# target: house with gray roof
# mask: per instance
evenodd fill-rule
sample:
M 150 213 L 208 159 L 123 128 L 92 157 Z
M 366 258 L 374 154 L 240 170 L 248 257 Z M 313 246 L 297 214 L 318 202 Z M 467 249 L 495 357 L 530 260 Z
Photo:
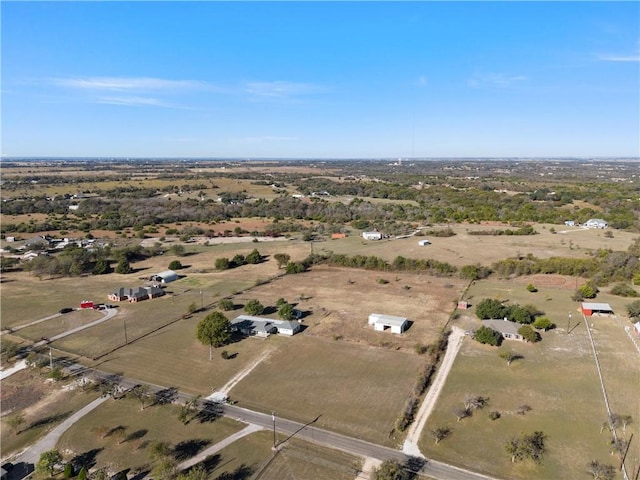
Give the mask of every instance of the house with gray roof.
M 518 323 L 506 320 L 497 320 L 494 319 L 490 320 L 482 320 L 482 325 L 496 331 L 500 333 L 504 339 L 513 340 L 524 341 L 524 338 L 518 333 L 518 329 L 523 325 L 518 324 Z
M 246 315 L 241 315 L 230 321 L 231 325 L 232 331 L 236 331 L 248 336 L 255 336 L 265 338 L 276 333 L 284 335 L 291 336 L 300 331 L 301 325 L 297 322 L 278 320 L 261 317 L 250 316 Z

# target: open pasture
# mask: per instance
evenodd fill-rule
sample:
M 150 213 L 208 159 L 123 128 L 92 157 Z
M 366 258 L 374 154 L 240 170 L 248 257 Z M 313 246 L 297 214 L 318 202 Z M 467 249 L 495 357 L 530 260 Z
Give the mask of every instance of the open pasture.
M 400 439 L 389 437 L 395 422 L 413 388 L 417 372 L 425 360 L 417 355 L 311 337 L 303 333 L 290 338 L 269 338 L 268 342 L 278 343 L 278 349 L 259 365 L 230 392 L 230 397 L 241 406 L 265 412 L 275 411 L 277 415 L 306 423 L 321 415 L 315 425 L 362 439 L 394 447 L 398 446 Z
M 398 239 L 385 239 L 378 241 L 368 241 L 362 238 L 360 231 L 353 230 L 348 238 L 327 241 L 317 245 L 315 249 L 350 255 L 376 255 L 390 262 L 398 255 L 415 259 L 427 258 L 449 263 L 459 267 L 472 264 L 489 265 L 504 258 L 530 254 L 540 258 L 559 257 L 583 258 L 591 251 L 599 249 L 608 249 L 626 251 L 637 235 L 629 232 L 613 231 L 613 238 L 604 237 L 604 230 L 590 230 L 574 227 L 553 226 L 558 232 L 554 234 L 549 231 L 552 225 L 533 225 L 538 234 L 525 236 L 505 235 L 469 235 L 469 231 L 503 229 L 515 229 L 506 225 L 453 224 L 428 227 L 433 230 L 451 228 L 457 235 L 450 237 L 415 236 Z M 418 240 L 429 239 L 432 245 L 418 246 Z
M 601 426 L 607 419 L 605 404 L 585 323 L 576 303 L 569 300 L 575 285 L 570 277 L 550 275 L 517 278 L 509 282 L 488 280 L 474 283 L 465 297 L 476 303 L 485 298 L 495 298 L 523 305 L 530 304 L 537 306 L 557 325 L 556 329 L 542 334 L 542 341 L 535 345 L 505 340 L 500 348 L 482 345 L 467 337 L 421 439 L 421 449 L 426 455 L 503 478 L 517 479 L 540 478 L 584 479 L 587 463 L 594 459 L 618 466 L 618 458 L 610 455 L 610 432 L 601 432 Z M 589 317 L 602 370 L 605 387 L 613 413 L 633 415 L 633 423 L 627 427 L 626 438 L 639 431 L 636 420 L 640 406 L 637 393 L 640 382 L 640 372 L 637 368 L 638 353 L 623 328 L 627 321 L 624 317 Z M 548 452 L 539 466 L 528 461 L 512 464 L 503 447 L 509 438 L 537 430 L 543 431 L 547 436 Z M 489 406 L 458 422 L 452 410 L 462 407 L 466 395 L 480 395 L 489 397 Z M 428 430 L 447 425 L 452 429 L 452 435 L 436 446 Z M 455 321 L 465 329 L 477 329 L 480 324 L 471 309 Z M 524 356 L 509 366 L 498 355 L 502 351 L 511 351 Z M 630 466 L 640 457 L 637 443 L 629 452 Z M 524 415 L 516 414 L 520 405 L 528 405 L 533 409 Z M 532 294 L 525 289 L 528 282 L 538 286 L 539 292 Z M 489 418 L 489 411 L 500 411 L 501 417 L 495 421 Z M 610 301 L 599 296 L 595 301 Z
M 316 266 L 311 271 L 301 274 L 284 276 L 236 297 L 238 304 L 255 297 L 266 306 L 275 307 L 276 300 L 281 297 L 295 305 L 304 315 L 305 334 L 365 345 L 378 346 L 409 351 L 418 343 L 426 345 L 434 340 L 447 321 L 467 283 L 457 278 L 441 278 L 418 274 L 383 272 Z M 401 335 L 376 331 L 368 323 L 368 317 L 372 312 L 405 317 L 412 322 L 410 328 Z

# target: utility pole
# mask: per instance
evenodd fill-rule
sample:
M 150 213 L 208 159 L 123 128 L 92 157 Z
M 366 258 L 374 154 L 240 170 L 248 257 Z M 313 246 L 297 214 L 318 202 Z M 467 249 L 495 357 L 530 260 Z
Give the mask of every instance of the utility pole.
M 204 291 L 200 290 L 201 304 L 201 310 L 203 310 L 203 292 Z
M 50 365 L 51 370 L 53 371 L 53 366 L 52 351 L 52 347 L 49 348 Z
M 276 429 L 275 431 L 276 421 L 275 414 L 276 413 L 272 412 L 273 431 L 273 449 L 277 448 L 276 447 Z
M 570 330 L 570 324 L 572 317 L 572 312 L 569 312 L 568 324 L 567 329 L 567 334 L 569 334 Z
M 127 319 L 123 318 L 124 328 L 125 344 L 128 345 L 127 331 L 126 326 L 126 320 Z

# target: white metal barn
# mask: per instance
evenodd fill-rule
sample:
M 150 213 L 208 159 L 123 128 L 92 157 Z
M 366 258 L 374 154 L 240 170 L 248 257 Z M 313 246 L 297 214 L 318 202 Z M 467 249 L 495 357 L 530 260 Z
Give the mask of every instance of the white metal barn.
M 383 331 L 389 328 L 392 333 L 400 334 L 408 327 L 408 319 L 404 317 L 393 316 L 375 313 L 369 314 L 368 323 L 369 325 L 373 325 L 376 331 Z
M 367 240 L 381 240 L 382 238 L 382 233 L 377 231 L 372 231 L 366 232 L 366 231 L 362 233 L 362 237 Z

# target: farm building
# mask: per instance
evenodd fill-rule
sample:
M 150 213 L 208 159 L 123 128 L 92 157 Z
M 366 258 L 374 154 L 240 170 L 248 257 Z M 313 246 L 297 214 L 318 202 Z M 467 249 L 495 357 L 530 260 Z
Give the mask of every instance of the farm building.
M 506 320 L 482 320 L 482 325 L 486 327 L 490 328 L 500 333 L 504 339 L 524 341 L 523 337 L 517 332 L 521 325 L 517 323 Z
M 381 233 L 377 231 L 372 231 L 366 232 L 366 231 L 362 233 L 362 237 L 367 240 L 381 240 L 382 238 L 382 233 Z
M 581 304 L 581 310 L 584 316 L 589 316 L 596 315 L 605 314 L 609 315 L 614 313 L 610 305 L 606 303 L 585 303 L 587 302 Z
M 265 338 L 276 333 L 284 335 L 291 336 L 300 331 L 301 327 L 299 323 L 245 315 L 241 315 L 230 321 L 231 325 L 232 331 L 237 331 L 248 336 L 256 336 Z
M 601 219 L 589 219 L 588 221 L 583 224 L 587 228 L 604 229 L 608 227 L 608 223 L 605 220 Z
M 346 238 L 346 234 L 344 233 L 332 233 L 331 235 L 331 239 L 342 239 Z
M 172 282 L 179 279 L 178 275 L 175 271 L 167 270 L 153 275 L 148 279 L 151 281 L 156 281 L 164 284 Z
M 390 327 L 392 333 L 401 334 L 408 326 L 408 319 L 403 317 L 373 313 L 369 315 L 368 322 L 369 325 L 373 325 L 375 330 L 379 331 L 383 331 Z
M 426 246 L 430 244 L 430 241 L 425 239 L 426 240 L 419 240 L 418 243 L 420 246 Z

